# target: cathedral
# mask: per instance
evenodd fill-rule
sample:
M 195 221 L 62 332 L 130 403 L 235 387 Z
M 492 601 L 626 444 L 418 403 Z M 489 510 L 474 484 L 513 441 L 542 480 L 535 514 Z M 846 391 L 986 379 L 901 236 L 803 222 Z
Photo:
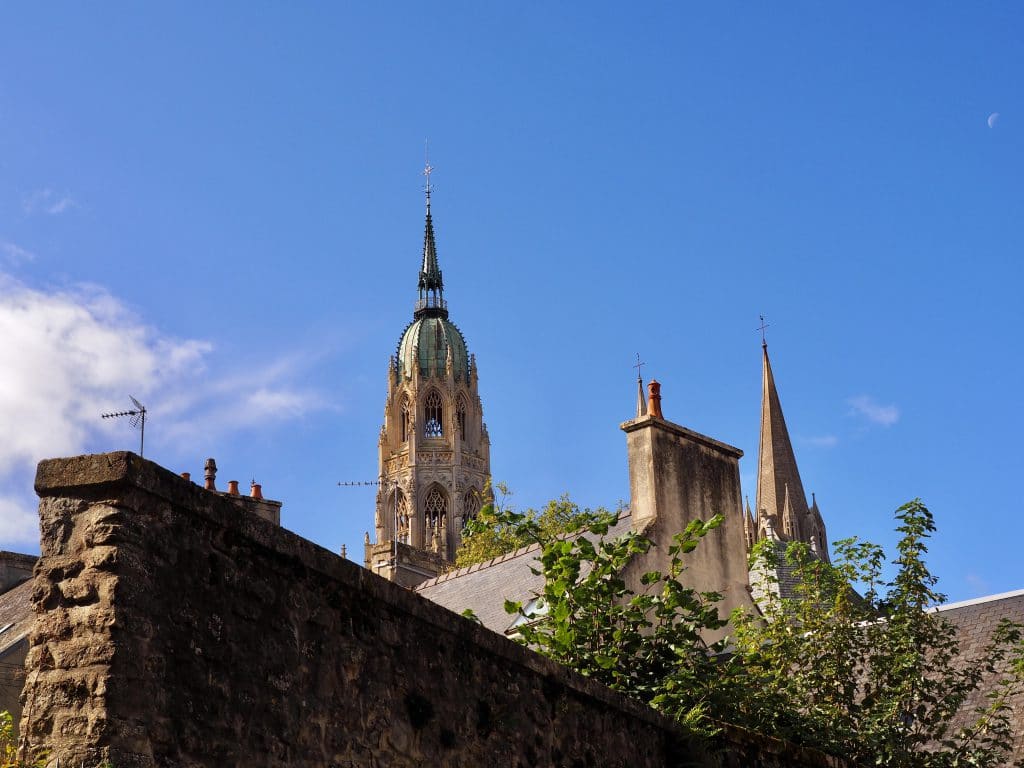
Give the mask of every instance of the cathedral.
M 434 598 L 442 592 L 436 585 L 449 580 L 465 522 L 479 510 L 490 481 L 490 445 L 479 394 L 477 365 L 460 330 L 449 318 L 431 211 L 430 165 L 426 167 L 424 238 L 412 320 L 401 333 L 395 354 L 389 359 L 384 419 L 378 442 L 379 475 L 373 541 L 366 535 L 364 565 L 379 575 Z M 707 562 L 691 569 L 691 578 L 703 589 L 725 592 L 730 608 L 750 603 L 750 591 L 746 560 L 753 545 L 762 538 L 777 541 L 781 552 L 789 541 L 804 541 L 819 558 L 828 559 L 826 530 L 815 499 L 808 506 L 776 388 L 766 343 L 762 340 L 763 375 L 756 514 L 741 504 L 738 464 L 740 450 L 666 420 L 661 411 L 659 384 L 654 381 L 648 398 L 639 379 L 636 418 L 621 427 L 626 431 L 632 502 L 623 522 L 654 539 L 669 539 L 692 519 L 722 513 L 726 521 L 707 550 Z M 495 599 L 487 590 L 476 590 L 484 599 Z M 784 572 L 776 581 L 786 583 Z
M 384 422 L 379 437 L 379 480 L 374 527 L 376 540 L 372 545 L 367 534 L 365 566 L 380 575 L 410 587 L 444 571 L 453 563 L 465 521 L 479 510 L 490 479 L 490 445 L 479 396 L 477 364 L 457 326 L 450 320 L 438 258 L 431 211 L 430 165 L 423 171 L 427 179 L 424 241 L 413 318 L 400 335 L 397 351 L 389 360 Z

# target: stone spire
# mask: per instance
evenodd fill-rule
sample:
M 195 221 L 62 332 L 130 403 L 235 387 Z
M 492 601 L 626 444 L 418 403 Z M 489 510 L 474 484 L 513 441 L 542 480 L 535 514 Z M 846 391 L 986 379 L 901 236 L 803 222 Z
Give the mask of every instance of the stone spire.
M 436 245 L 431 213 L 431 199 L 432 187 L 430 181 L 430 175 L 433 169 L 428 163 L 423 172 L 427 179 L 425 188 L 426 202 L 426 216 L 422 260 L 418 283 L 418 298 L 415 315 L 417 319 L 423 316 L 447 316 L 447 311 L 443 296 L 443 283 L 442 274 L 438 264 Z
M 763 382 L 757 495 L 756 506 L 758 518 L 763 515 L 774 516 L 781 521 L 787 493 L 789 495 L 790 513 L 797 522 L 808 513 L 805 495 L 776 387 L 767 350 L 767 344 L 763 342 Z

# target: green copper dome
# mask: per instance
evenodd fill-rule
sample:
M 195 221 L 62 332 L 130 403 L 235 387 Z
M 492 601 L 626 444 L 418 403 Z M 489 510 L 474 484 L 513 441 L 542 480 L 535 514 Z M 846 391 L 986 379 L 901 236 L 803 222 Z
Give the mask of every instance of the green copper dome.
M 417 319 L 405 329 L 398 346 L 398 368 L 401 375 L 407 378 L 412 378 L 415 364 L 419 366 L 421 375 L 443 377 L 446 372 L 446 362 L 449 349 L 451 349 L 454 378 L 469 380 L 469 359 L 466 345 L 463 335 L 455 325 L 445 317 L 436 316 Z M 413 353 L 418 347 L 418 359 Z

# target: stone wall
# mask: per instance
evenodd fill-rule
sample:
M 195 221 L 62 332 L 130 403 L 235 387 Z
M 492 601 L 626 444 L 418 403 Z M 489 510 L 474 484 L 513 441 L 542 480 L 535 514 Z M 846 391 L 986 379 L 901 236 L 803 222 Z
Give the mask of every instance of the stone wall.
M 37 473 L 43 552 L 32 591 L 36 617 L 28 658 L 22 729 L 25 744 L 50 750 L 51 763 L 93 765 L 108 759 L 116 766 L 512 766 L 806 766 L 839 764 L 759 737 L 734 732 L 713 751 L 697 746 L 658 715 L 558 666 L 303 539 L 237 508 L 234 504 L 130 453 L 117 453 L 42 462 Z

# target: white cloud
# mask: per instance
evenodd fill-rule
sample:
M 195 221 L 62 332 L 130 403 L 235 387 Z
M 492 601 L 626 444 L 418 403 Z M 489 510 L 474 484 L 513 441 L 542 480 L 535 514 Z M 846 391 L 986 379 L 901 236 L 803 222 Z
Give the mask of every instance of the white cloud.
M 835 435 L 827 434 L 828 435 L 814 436 L 804 438 L 804 442 L 814 446 L 830 448 L 836 446 L 840 439 Z
M 35 259 L 35 254 L 28 250 L 10 241 L 0 241 L 0 252 L 8 263 L 12 265 L 17 265 Z
M 78 207 L 78 203 L 70 196 L 57 194 L 50 187 L 35 191 L 23 199 L 23 209 L 27 216 L 37 213 L 44 213 L 50 215 L 58 215 L 72 208 Z
M 140 399 L 160 423 L 159 440 L 169 442 L 201 436 L 206 440 L 240 429 L 297 418 L 325 405 L 315 391 L 292 384 L 304 374 L 301 357 L 267 361 L 258 372 L 213 376 L 206 370 L 213 344 L 203 340 L 173 338 L 147 326 L 119 300 L 95 285 L 50 292 L 34 289 L 0 273 L 0 358 L 5 362 L 0 379 L 0 505 L 0 542 L 31 542 L 39 538 L 29 496 L 33 466 L 44 457 L 78 454 L 93 446 L 98 436 L 125 429 L 127 425 L 99 419 L 100 413 L 129 409 L 129 393 Z M 13 500 L 26 495 L 24 503 Z
M 859 395 L 848 399 L 847 403 L 851 406 L 852 412 L 865 418 L 872 423 L 887 427 L 891 426 L 899 420 L 900 412 L 896 405 L 883 405 L 876 402 L 870 395 Z
M 38 516 L 34 504 L 22 502 L 11 497 L 0 497 L 0 549 L 16 550 L 27 544 L 38 546 L 39 536 Z
M 208 379 L 193 389 L 179 389 L 164 399 L 158 411 L 164 435 L 170 441 L 187 447 L 198 440 L 207 441 L 211 434 L 247 429 L 298 418 L 330 406 L 315 390 L 293 383 L 301 377 L 308 362 L 303 357 L 291 357 L 268 362 L 258 370 Z

